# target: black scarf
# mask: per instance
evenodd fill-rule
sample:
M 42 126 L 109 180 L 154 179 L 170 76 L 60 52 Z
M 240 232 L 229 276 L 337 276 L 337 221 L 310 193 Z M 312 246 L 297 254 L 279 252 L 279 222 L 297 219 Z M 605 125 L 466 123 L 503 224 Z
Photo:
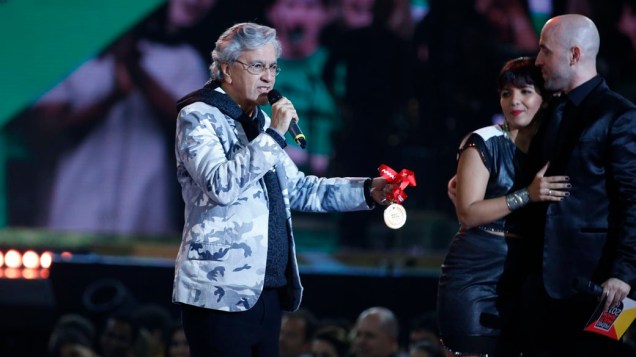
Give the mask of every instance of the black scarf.
M 253 120 L 226 94 L 214 90 L 219 87 L 219 83 L 210 80 L 202 88 L 188 94 L 177 101 L 177 111 L 190 104 L 197 102 L 203 102 L 217 108 L 226 115 L 238 121 L 242 124 L 244 130 L 249 141 L 252 141 L 261 131 L 264 126 L 265 119 L 262 111 L 257 106 L 257 121 Z

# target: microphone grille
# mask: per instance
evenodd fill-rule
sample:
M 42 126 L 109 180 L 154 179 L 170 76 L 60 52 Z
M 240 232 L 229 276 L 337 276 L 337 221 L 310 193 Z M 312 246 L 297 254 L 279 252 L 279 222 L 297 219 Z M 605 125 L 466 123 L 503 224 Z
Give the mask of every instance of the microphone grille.
M 272 104 L 273 104 L 282 98 L 282 96 L 278 90 L 274 89 L 272 89 L 267 95 L 269 103 Z

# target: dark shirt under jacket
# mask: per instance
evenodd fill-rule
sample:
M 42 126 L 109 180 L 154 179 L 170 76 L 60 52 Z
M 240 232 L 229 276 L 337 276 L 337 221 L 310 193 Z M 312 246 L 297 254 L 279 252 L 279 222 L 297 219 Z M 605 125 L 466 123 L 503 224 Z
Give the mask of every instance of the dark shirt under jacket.
M 567 160 L 572 147 L 579 138 L 576 134 L 582 130 L 585 123 L 580 119 L 582 113 L 579 112 L 584 99 L 597 87 L 603 82 L 601 76 L 596 76 L 568 93 L 563 95 L 564 106 L 561 120 L 555 142 L 553 144 L 554 150 L 549 154 L 553 155 L 547 160 L 551 163 L 546 175 L 558 175 L 562 174 L 566 163 L 562 160 Z

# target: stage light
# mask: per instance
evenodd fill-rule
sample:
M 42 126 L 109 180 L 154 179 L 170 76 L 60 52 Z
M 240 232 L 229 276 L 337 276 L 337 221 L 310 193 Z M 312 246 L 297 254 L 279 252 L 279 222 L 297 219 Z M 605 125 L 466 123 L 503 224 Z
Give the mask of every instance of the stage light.
M 49 275 L 49 270 L 53 262 L 53 252 L 47 251 L 40 253 L 30 249 L 22 252 L 17 249 L 8 248 L 8 250 L 4 252 L 0 250 L 0 278 L 13 279 L 25 279 L 29 280 L 38 279 L 47 279 Z
M 20 267 L 22 263 L 21 254 L 16 250 L 12 249 L 8 251 L 7 251 L 5 255 L 5 263 L 8 268 L 20 268 Z
M 40 264 L 43 269 L 47 269 L 51 267 L 53 257 L 52 253 L 47 251 L 47 252 L 42 253 L 42 254 L 40 257 Z
M 22 264 L 24 268 L 30 269 L 34 269 L 39 267 L 39 257 L 37 253 L 31 250 L 25 252 L 22 256 Z

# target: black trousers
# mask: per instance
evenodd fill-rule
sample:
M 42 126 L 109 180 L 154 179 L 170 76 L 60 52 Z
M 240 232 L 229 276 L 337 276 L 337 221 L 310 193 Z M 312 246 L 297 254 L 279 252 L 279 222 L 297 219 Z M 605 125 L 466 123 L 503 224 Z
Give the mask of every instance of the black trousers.
M 191 357 L 277 357 L 279 353 L 278 343 L 281 324 L 282 311 L 277 290 L 271 290 L 265 289 L 256 304 L 250 310 L 239 312 L 227 312 L 201 308 L 183 304 L 181 307 L 184 330 L 189 344 Z
M 523 315 L 524 326 L 526 330 L 523 356 L 536 357 L 558 356 L 597 357 L 605 357 L 620 356 L 621 343 L 596 333 L 584 331 L 586 324 L 598 303 L 597 298 L 586 294 L 577 294 L 567 299 L 553 299 L 545 291 L 542 280 L 536 275 L 531 275 L 525 290 Z

